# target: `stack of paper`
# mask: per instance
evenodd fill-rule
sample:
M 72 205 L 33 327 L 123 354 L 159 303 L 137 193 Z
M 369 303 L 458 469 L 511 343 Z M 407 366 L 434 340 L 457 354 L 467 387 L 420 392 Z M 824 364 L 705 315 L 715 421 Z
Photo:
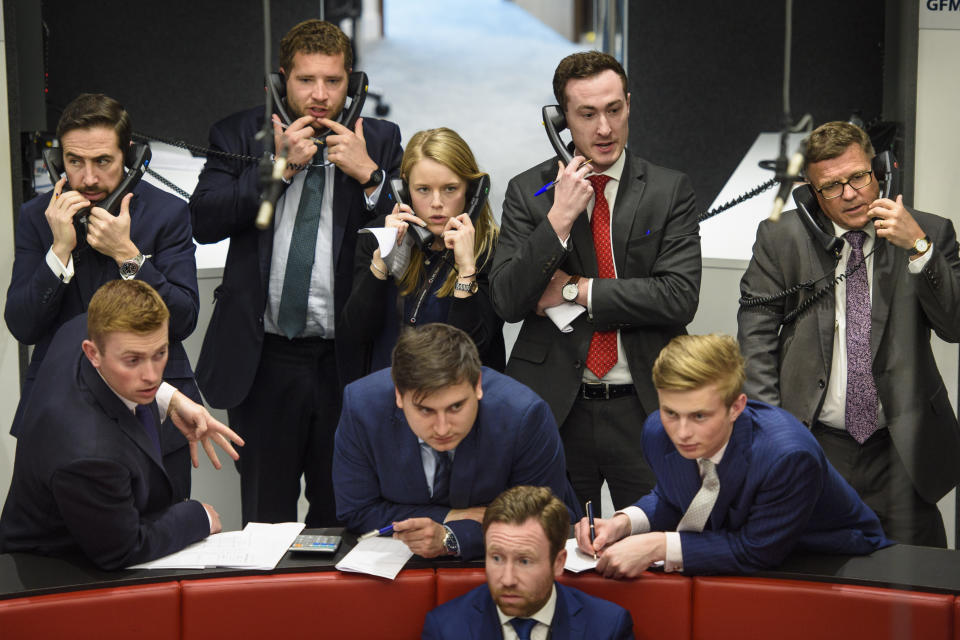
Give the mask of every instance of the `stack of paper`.
M 376 537 L 360 541 L 335 567 L 340 571 L 365 573 L 393 580 L 413 554 L 409 549 L 406 544 L 398 539 L 387 537 Z
M 256 570 L 270 570 L 274 569 L 305 525 L 301 523 L 286 523 L 268 524 L 251 522 L 241 531 L 233 531 L 216 534 L 165 557 L 141 564 L 128 567 L 132 569 L 180 569 L 220 567 Z
M 582 572 L 591 569 L 595 569 L 597 562 L 592 556 L 579 550 L 575 537 L 566 541 L 567 558 L 564 565 L 564 569 L 576 573 Z

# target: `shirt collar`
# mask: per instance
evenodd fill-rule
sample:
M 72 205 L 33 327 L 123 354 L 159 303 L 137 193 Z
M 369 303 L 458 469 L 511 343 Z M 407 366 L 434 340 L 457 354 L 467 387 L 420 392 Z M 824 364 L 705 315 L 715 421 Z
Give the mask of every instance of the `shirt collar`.
M 729 438 L 718 451 L 712 456 L 705 459 L 713 462 L 715 466 L 720 464 L 726 449 L 729 444 Z M 699 466 L 702 466 L 700 461 L 705 460 L 702 458 L 697 460 Z
M 858 231 L 863 231 L 867 236 L 870 241 L 876 238 L 876 230 L 872 222 L 872 221 L 860 229 L 855 229 Z M 854 231 L 851 229 L 847 229 L 842 227 L 835 222 L 831 220 L 834 230 L 834 235 L 842 238 L 844 234 L 850 231 Z
M 535 619 L 536 621 L 545 625 L 551 627 L 555 612 L 557 596 L 556 584 L 554 583 L 552 588 L 550 597 L 542 608 L 529 617 Z M 515 616 L 509 616 L 505 614 L 497 606 L 497 612 L 501 627 L 509 623 Z
M 624 149 L 616 161 L 605 171 L 598 173 L 590 174 L 593 175 L 606 175 L 618 182 L 621 180 L 622 174 L 625 164 L 625 159 L 626 149 Z

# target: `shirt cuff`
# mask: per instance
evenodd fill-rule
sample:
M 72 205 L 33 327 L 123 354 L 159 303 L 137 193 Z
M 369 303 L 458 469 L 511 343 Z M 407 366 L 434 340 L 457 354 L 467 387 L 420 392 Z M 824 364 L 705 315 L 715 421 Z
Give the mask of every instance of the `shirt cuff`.
M 72 255 L 68 258 L 67 265 L 64 265 L 54 253 L 51 246 L 46 255 L 46 263 L 53 273 L 65 284 L 69 283 L 74 275 L 74 269 Z
M 593 319 L 592 312 L 592 286 L 595 278 L 589 278 L 588 282 L 587 305 L 586 305 L 588 316 L 591 320 Z
M 166 419 L 172 397 L 177 390 L 175 387 L 164 381 L 159 387 L 155 397 L 158 406 L 158 410 L 162 420 Z
M 664 565 L 665 572 L 683 572 L 683 567 L 681 537 L 678 532 L 674 531 L 672 532 L 665 532 L 666 544 L 666 549 Z
M 364 193 L 367 209 L 372 210 L 377 204 L 384 185 L 386 182 L 386 175 L 383 169 L 379 170 L 383 176 L 383 178 L 377 188 L 372 194 L 368 196 L 364 189 Z
M 929 261 L 934 249 L 935 248 L 931 245 L 927 251 L 920 257 L 914 260 L 908 260 L 908 272 L 912 274 L 919 274 Z
M 614 515 L 619 513 L 625 515 L 629 518 L 631 525 L 631 535 L 650 532 L 651 528 L 648 518 L 643 510 L 635 506 L 630 506 L 618 511 Z

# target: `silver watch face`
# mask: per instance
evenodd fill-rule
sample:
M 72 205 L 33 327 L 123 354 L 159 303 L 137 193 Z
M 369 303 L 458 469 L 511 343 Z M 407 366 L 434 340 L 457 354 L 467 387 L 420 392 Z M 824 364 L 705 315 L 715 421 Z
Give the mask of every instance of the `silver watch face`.
M 576 283 L 569 283 L 564 285 L 561 292 L 563 299 L 569 302 L 575 301 L 577 297 L 579 292 L 578 287 Z

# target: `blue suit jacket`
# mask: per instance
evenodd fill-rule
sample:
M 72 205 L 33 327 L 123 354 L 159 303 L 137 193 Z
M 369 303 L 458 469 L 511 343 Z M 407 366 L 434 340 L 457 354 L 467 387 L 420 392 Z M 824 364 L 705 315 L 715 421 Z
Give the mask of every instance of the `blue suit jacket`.
M 56 335 L 36 378 L 39 391 L 28 401 L 23 420 L 23 432 L 17 443 L 12 482 L 0 520 L 0 552 L 30 552 L 48 555 L 69 555 L 81 552 L 103 569 L 117 569 L 167 555 L 209 535 L 209 522 L 202 504 L 188 499 L 190 464 L 184 437 L 171 426 L 161 428 L 162 460 L 139 421 L 112 391 L 82 353 L 80 343 L 86 336 L 86 313 L 66 323 Z
M 223 158 L 210 154 L 190 201 L 193 230 L 198 243 L 211 243 L 230 238 L 222 284 L 214 291 L 215 305 L 197 364 L 197 379 L 206 400 L 215 408 L 234 408 L 245 399 L 252 384 L 259 363 L 264 333 L 264 314 L 267 302 L 269 273 L 273 246 L 273 226 L 261 231 L 254 226 L 261 193 L 257 163 Z M 357 230 L 373 217 L 388 214 L 394 203 L 382 192 L 374 211 L 367 210 L 361 184 L 338 169 L 334 177 L 333 226 L 334 311 L 337 319 L 351 290 Z M 263 124 L 263 108 L 259 107 L 232 115 L 213 125 L 210 132 L 210 148 L 234 154 L 261 156 L 264 147 L 253 139 Z M 399 128 L 391 122 L 366 117 L 363 122 L 367 153 L 386 172 L 388 178 L 397 176 L 402 153 Z M 335 351 L 341 380 L 355 378 L 363 363 L 355 348 L 338 338 Z
M 523 384 L 485 367 L 481 370 L 483 394 L 473 428 L 457 447 L 451 471 L 449 504 L 432 504 L 422 462 L 419 442 L 396 403 L 390 368 L 378 371 L 347 386 L 335 439 L 333 478 L 338 518 L 352 531 L 369 531 L 409 517 L 427 517 L 442 523 L 450 509 L 486 505 L 504 490 L 517 485 L 548 486 L 578 517 L 580 512 L 566 475 L 564 454 L 554 418 L 545 402 Z M 481 556 L 484 550 L 480 524 L 472 519 L 447 522 L 457 537 L 464 560 Z
M 116 261 L 88 247 L 74 257 L 75 276 L 65 285 L 47 266 L 45 259 L 54 239 L 44 213 L 52 195 L 43 194 L 22 205 L 16 232 L 16 246 L 12 278 L 7 294 L 5 317 L 10 332 L 22 343 L 36 346 L 25 377 L 20 401 L 11 431 L 15 436 L 20 434 L 23 411 L 41 363 L 52 338 L 62 324 L 85 311 L 93 294 L 103 283 L 120 278 Z M 199 400 L 188 358 L 181 342 L 192 333 L 197 323 L 199 303 L 195 251 L 187 206 L 184 201 L 144 182 L 135 187 L 130 209 L 131 223 L 130 238 L 144 255 L 150 255 L 136 276 L 158 291 L 170 311 L 170 350 L 164 378 L 189 396 Z
M 594 597 L 574 588 L 555 583 L 557 594 L 556 607 L 550 633 L 551 640 L 585 639 L 598 640 L 633 640 L 633 623 L 630 613 L 619 605 Z M 486 640 L 502 638 L 501 628 L 496 606 L 491 597 L 488 586 L 484 584 L 457 598 L 437 607 L 427 615 L 422 636 L 423 640 L 444 639 L 468 639 Z
M 866 554 L 893 543 L 885 537 L 878 519 L 827 460 L 812 434 L 787 411 L 752 400 L 736 422 L 718 469 L 720 492 L 703 533 L 680 532 L 685 574 L 746 573 L 778 565 L 793 549 L 840 554 Z M 681 456 L 664 430 L 657 411 L 645 421 L 642 438 L 643 451 L 658 480 L 654 490 L 635 504 L 647 514 L 653 531 L 674 531 L 701 484 L 697 462 Z

